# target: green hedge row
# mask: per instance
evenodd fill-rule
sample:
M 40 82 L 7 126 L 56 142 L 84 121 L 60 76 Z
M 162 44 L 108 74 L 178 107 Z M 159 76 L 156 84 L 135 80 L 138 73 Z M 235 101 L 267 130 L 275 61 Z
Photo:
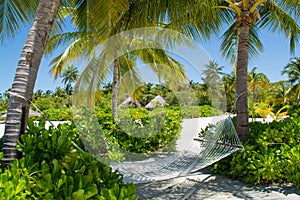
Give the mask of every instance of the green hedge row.
M 141 154 L 144 154 L 161 150 L 168 151 L 175 151 L 175 139 L 179 137 L 181 129 L 181 123 L 182 119 L 180 115 L 180 111 L 178 108 L 156 109 L 152 111 L 142 108 L 132 108 L 121 110 L 119 110 L 119 116 L 117 120 L 114 120 L 110 112 L 106 113 L 100 109 L 96 109 L 96 112 L 85 108 L 80 109 L 80 115 L 75 115 L 74 120 L 79 124 L 81 136 L 84 140 L 84 144 L 95 154 L 106 154 L 111 160 L 121 160 L 125 158 L 122 151 Z M 109 144 L 108 147 L 103 144 Z
M 222 112 L 216 108 L 214 108 L 209 105 L 203 105 L 201 106 L 185 106 L 181 107 L 181 114 L 183 118 L 192 118 L 205 117 L 209 117 L 222 114 Z

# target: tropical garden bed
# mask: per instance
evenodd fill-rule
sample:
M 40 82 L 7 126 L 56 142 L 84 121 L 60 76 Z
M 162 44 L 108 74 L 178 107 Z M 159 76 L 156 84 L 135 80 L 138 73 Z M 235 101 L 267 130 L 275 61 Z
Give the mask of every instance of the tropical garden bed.
M 300 189 L 300 118 L 294 109 L 292 116 L 280 121 L 275 121 L 268 123 L 253 122 L 249 124 L 251 132 L 249 140 L 244 145 L 245 150 L 234 154 L 226 158 L 211 166 L 211 170 L 216 173 L 240 180 L 245 183 L 260 184 L 285 183 L 291 183 L 298 189 Z

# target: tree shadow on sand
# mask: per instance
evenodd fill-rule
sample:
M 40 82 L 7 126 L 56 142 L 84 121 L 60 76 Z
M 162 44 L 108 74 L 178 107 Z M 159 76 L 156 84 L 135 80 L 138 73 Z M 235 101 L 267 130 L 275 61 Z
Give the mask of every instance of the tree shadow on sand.
M 149 200 L 153 199 L 157 200 L 174 199 L 190 200 L 195 199 L 295 199 L 300 198 L 300 191 L 292 187 L 280 185 L 276 185 L 258 186 L 241 183 L 240 181 L 232 180 L 219 175 L 210 173 L 207 169 L 202 169 L 199 173 L 173 179 L 137 184 L 137 195 L 139 199 L 145 199 Z

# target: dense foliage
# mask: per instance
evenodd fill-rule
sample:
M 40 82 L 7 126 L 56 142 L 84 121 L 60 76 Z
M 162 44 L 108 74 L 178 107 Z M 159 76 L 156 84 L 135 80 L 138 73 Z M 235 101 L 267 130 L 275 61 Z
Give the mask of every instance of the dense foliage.
M 250 123 L 251 135 L 249 140 L 244 145 L 245 150 L 232 155 L 212 166 L 212 170 L 217 173 L 229 176 L 243 181 L 247 183 L 293 183 L 296 188 L 300 188 L 300 117 L 290 117 L 278 122 L 274 121 L 271 123 L 262 123 L 256 122 Z
M 98 108 L 94 114 L 97 119 L 97 124 L 90 120 L 90 116 L 94 113 L 87 109 L 84 113 L 79 116 L 75 115 L 75 121 L 80 124 L 80 132 L 86 146 L 92 151 L 104 153 L 98 150 L 103 149 L 103 143 L 98 141 L 102 141 L 102 137 L 106 137 L 105 141 L 109 142 L 119 149 L 123 151 L 142 154 L 161 150 L 170 151 L 175 150 L 175 139 L 179 137 L 181 126 L 181 120 L 180 111 L 178 108 L 156 109 L 152 111 L 149 111 L 143 108 L 128 108 L 130 109 L 120 110 L 119 117 L 117 121 L 114 120 L 110 112 L 107 113 Z M 124 155 L 119 151 L 115 149 L 109 149 L 107 153 L 111 160 L 120 160 L 124 159 Z
M 211 107 L 213 106 L 207 105 L 204 105 L 200 106 L 189 106 L 181 107 L 181 111 L 183 119 L 184 118 L 194 118 L 205 117 L 209 117 L 222 114 L 222 111 L 221 111 L 216 108 Z
M 0 199 L 55 199 L 100 199 L 104 200 L 111 199 L 136 199 L 135 192 L 135 186 L 129 183 L 125 185 L 122 181 L 122 176 L 114 172 L 110 168 L 94 158 L 90 153 L 84 153 L 78 150 L 72 143 L 73 142 L 77 144 L 83 148 L 80 142 L 74 125 L 61 124 L 57 130 L 50 127 L 49 130 L 45 130 L 43 121 L 39 123 L 39 126 L 35 126 L 31 120 L 29 126 L 28 133 L 22 136 L 22 141 L 19 145 L 19 150 L 23 152 L 25 156 L 21 159 L 14 162 L 13 165 L 0 174 Z

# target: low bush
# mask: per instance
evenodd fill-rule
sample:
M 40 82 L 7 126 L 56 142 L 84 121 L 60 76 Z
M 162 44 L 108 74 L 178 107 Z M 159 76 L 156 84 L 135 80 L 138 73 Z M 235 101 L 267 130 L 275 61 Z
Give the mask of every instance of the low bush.
M 62 108 L 52 108 L 44 110 L 43 112 L 47 117 L 49 120 L 54 121 L 68 121 L 72 120 L 72 109 L 70 108 L 64 107 Z
M 296 188 L 300 189 L 300 119 L 291 117 L 278 122 L 275 121 L 271 123 L 264 123 L 254 122 L 249 124 L 251 133 L 248 141 L 244 145 L 245 150 L 236 153 L 218 162 L 211 167 L 212 171 L 241 180 L 247 183 L 293 183 Z
M 222 114 L 222 112 L 216 108 L 214 108 L 209 105 L 204 105 L 200 106 L 187 106 L 181 107 L 181 111 L 183 119 L 184 118 L 192 118 L 205 117 L 209 117 Z
M 45 130 L 43 122 L 39 122 L 39 126 L 34 126 L 33 122 L 29 122 L 29 129 L 27 134 L 22 135 L 22 141 L 17 148 L 26 155 L 21 159 L 14 162 L 10 167 L 0 174 L 0 199 L 7 199 L 79 199 L 100 199 L 104 200 L 111 199 L 137 199 L 135 193 L 135 186 L 130 183 L 124 184 L 122 181 L 122 176 L 114 172 L 110 168 L 94 158 L 90 153 L 84 153 L 78 150 L 71 142 L 75 142 L 79 147 L 84 148 L 80 142 L 74 124 L 70 125 L 64 124 L 59 126 L 58 130 L 52 128 Z
M 98 115 L 99 122 L 103 129 L 104 133 L 113 143 L 117 145 L 123 150 L 136 153 L 147 153 L 152 152 L 163 149 L 164 147 L 168 146 L 168 151 L 175 150 L 175 142 L 172 143 L 173 140 L 178 138 L 180 134 L 181 126 L 181 122 L 180 111 L 177 109 L 156 109 L 152 111 L 149 111 L 143 108 L 131 108 L 119 113 L 118 121 L 114 123 L 112 118 L 110 118 L 106 115 Z M 171 143 L 174 145 L 169 145 Z
M 178 108 L 168 109 L 156 109 L 152 111 L 149 111 L 143 108 L 132 108 L 121 110 L 119 110 L 119 116 L 117 120 L 114 120 L 111 113 L 106 113 L 99 109 L 95 112 L 87 108 L 83 108 L 80 111 L 80 115 L 76 113 L 74 118 L 76 122 L 81 127 L 79 131 L 84 141 L 85 146 L 91 151 L 100 154 L 105 154 L 112 160 L 119 161 L 124 159 L 124 155 L 122 152 L 138 153 L 140 155 L 161 150 L 166 151 L 175 151 L 175 139 L 179 137 L 181 128 L 181 120 L 180 111 Z M 104 145 L 109 143 L 109 146 Z M 98 119 L 96 121 L 92 119 Z

